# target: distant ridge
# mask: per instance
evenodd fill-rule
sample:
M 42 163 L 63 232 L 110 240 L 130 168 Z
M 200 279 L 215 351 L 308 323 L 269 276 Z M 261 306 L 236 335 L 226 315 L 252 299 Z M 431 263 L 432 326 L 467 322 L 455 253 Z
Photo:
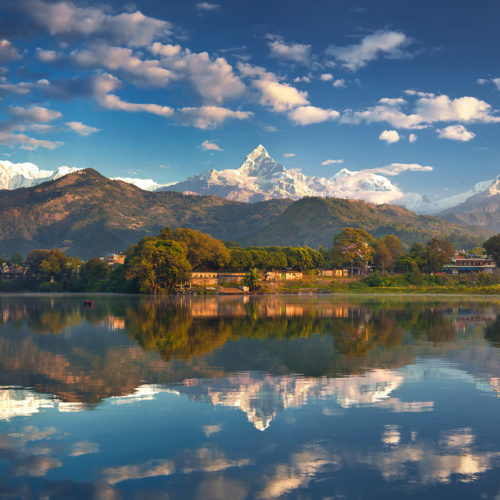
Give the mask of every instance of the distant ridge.
M 364 202 L 339 199 L 310 197 L 295 201 L 287 199 L 275 199 L 251 204 L 233 201 L 214 196 L 186 195 L 172 191 L 152 192 L 145 191 L 125 182 L 108 179 L 92 169 L 84 169 L 30 188 L 0 191 L 0 256 L 8 256 L 19 250 L 25 255 L 34 248 L 60 248 L 69 254 L 87 259 L 93 256 L 101 256 L 111 252 L 124 250 L 143 236 L 157 234 L 162 227 L 189 227 L 207 232 L 220 239 L 232 240 L 251 245 L 291 245 L 330 246 L 333 235 L 345 226 L 365 228 L 376 236 L 394 233 L 409 245 L 418 239 L 424 241 L 434 236 L 450 237 L 462 245 L 469 242 L 479 243 L 491 234 L 486 231 L 477 233 L 462 226 L 444 221 L 437 217 L 417 215 L 402 207 L 386 205 L 379 206 Z

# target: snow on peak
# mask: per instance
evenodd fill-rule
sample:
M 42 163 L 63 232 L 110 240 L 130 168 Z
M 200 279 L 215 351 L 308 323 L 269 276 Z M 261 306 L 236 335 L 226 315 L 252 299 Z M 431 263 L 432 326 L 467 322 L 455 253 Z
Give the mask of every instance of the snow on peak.
M 73 167 L 62 166 L 53 171 L 40 169 L 37 165 L 28 162 L 20 163 L 14 163 L 4 160 L 0 160 L 0 189 L 13 189 L 31 187 L 39 184 L 43 182 L 54 180 L 70 173 L 75 172 L 80 169 Z
M 153 179 L 131 178 L 116 177 L 111 180 L 118 180 L 130 184 L 134 185 L 139 188 L 148 191 L 155 191 L 166 187 L 171 184 L 160 184 L 153 180 Z

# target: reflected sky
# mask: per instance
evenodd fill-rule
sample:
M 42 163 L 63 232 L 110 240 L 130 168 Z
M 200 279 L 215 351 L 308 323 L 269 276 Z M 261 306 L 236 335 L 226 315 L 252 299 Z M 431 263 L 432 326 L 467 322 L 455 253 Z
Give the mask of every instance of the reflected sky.
M 94 309 L 85 308 L 79 296 L 0 296 L 0 496 L 19 498 L 198 498 L 202 499 L 291 498 L 496 498 L 500 493 L 500 433 L 497 424 L 500 407 L 500 300 L 390 297 L 386 298 L 283 296 L 252 298 L 193 298 L 153 300 L 145 297 L 97 296 Z

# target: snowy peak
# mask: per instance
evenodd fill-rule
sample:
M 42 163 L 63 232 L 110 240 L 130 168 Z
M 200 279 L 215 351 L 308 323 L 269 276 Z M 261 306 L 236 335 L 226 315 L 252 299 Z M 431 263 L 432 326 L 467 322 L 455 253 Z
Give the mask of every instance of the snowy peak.
M 237 169 L 240 175 L 245 175 L 255 177 L 274 177 L 283 175 L 287 172 L 286 168 L 270 157 L 264 146 L 260 145 L 252 151 L 246 158 L 242 165 Z
M 0 189 L 6 189 L 10 190 L 14 189 L 30 187 L 37 185 L 43 182 L 51 181 L 71 173 L 76 172 L 78 168 L 62 166 L 52 171 L 39 169 L 35 164 L 27 162 L 23 163 L 13 163 L 9 161 L 0 160 Z

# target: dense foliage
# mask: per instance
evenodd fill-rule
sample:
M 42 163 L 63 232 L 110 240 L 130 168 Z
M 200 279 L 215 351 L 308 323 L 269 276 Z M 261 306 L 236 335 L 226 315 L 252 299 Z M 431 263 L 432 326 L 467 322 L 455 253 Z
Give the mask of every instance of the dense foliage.
M 487 286 L 497 283 L 497 277 L 479 272 L 459 279 L 443 276 L 443 267 L 452 261 L 456 252 L 452 241 L 434 237 L 424 245 L 417 241 L 406 252 L 402 242 L 395 235 L 385 235 L 377 239 L 365 230 L 358 228 L 344 228 L 335 235 L 330 250 L 319 247 L 318 251 L 308 247 L 243 247 L 232 241 L 224 243 L 208 234 L 192 229 L 164 227 L 156 237 L 146 236 L 126 250 L 123 264 L 107 265 L 102 259 L 92 258 L 85 262 L 80 259 L 67 256 L 59 249 L 32 250 L 24 261 L 18 251 L 8 259 L 0 257 L 0 267 L 4 278 L 0 278 L 0 290 L 18 290 L 145 293 L 156 294 L 168 293 L 188 282 L 192 271 L 226 271 L 247 273 L 242 281 L 253 291 L 262 287 L 263 271 L 276 270 L 306 271 L 302 286 L 309 286 L 311 277 L 318 279 L 322 275 L 317 271 L 325 268 L 350 269 L 350 276 L 361 275 L 360 279 L 349 283 L 349 289 L 368 287 L 444 286 L 452 282 L 469 286 Z M 474 248 L 475 255 L 490 255 L 500 262 L 500 234 L 486 241 L 483 247 Z

